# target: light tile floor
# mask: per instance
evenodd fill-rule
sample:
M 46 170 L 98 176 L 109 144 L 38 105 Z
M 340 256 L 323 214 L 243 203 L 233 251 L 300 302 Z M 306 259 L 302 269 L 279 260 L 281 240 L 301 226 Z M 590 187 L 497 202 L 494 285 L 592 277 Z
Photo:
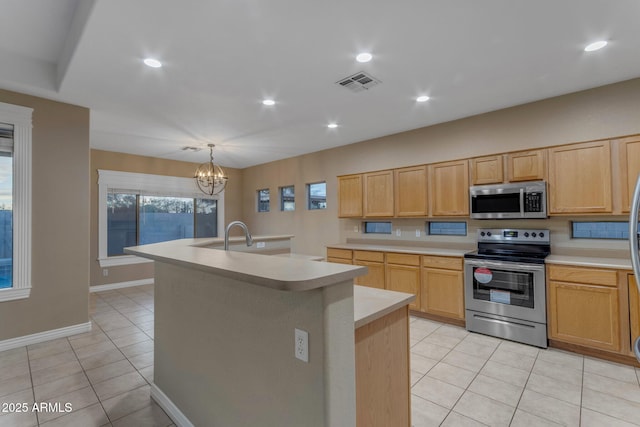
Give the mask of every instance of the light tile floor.
M 462 328 L 413 317 L 410 324 L 412 400 L 412 423 L 415 427 L 436 426 L 570 426 L 600 427 L 640 425 L 640 369 L 553 349 L 542 349 L 469 332 Z
M 552 349 L 545 350 L 468 332 L 464 329 L 419 318 L 411 318 L 412 419 L 414 427 L 433 426 L 621 426 L 640 425 L 640 370 L 625 366 Z M 0 412 L 0 427 L 61 426 L 68 427 L 115 426 L 173 426 L 171 420 L 148 395 L 153 377 L 153 285 L 90 294 L 90 311 L 93 327 L 92 332 L 0 352 L 0 404 L 21 402 L 28 405 L 28 412 Z M 33 402 L 71 403 L 73 412 L 31 412 Z

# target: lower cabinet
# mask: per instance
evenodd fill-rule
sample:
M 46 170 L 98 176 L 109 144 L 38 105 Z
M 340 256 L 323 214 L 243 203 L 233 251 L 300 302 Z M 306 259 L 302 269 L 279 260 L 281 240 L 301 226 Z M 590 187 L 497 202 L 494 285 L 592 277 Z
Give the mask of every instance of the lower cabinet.
M 464 320 L 465 316 L 464 303 L 464 284 L 462 266 L 462 258 L 431 256 L 423 256 L 422 282 L 421 295 L 421 310 L 427 313 L 439 316 L 460 320 Z
M 416 299 L 408 306 L 412 310 L 420 310 L 420 256 L 411 254 L 386 253 L 386 268 L 385 273 L 386 289 L 396 291 L 408 293 L 416 295 Z
M 384 252 L 353 250 L 353 264 L 367 267 L 369 272 L 365 275 L 356 277 L 354 282 L 356 285 L 367 286 L 381 289 L 385 289 L 385 275 Z
M 327 261 L 330 262 L 346 264 L 353 264 L 353 257 L 352 250 L 335 248 L 327 248 Z
M 588 347 L 616 352 L 621 352 L 621 345 L 620 302 L 616 271 L 612 270 L 559 266 L 551 265 L 548 269 L 548 308 L 549 338 L 556 340 Z

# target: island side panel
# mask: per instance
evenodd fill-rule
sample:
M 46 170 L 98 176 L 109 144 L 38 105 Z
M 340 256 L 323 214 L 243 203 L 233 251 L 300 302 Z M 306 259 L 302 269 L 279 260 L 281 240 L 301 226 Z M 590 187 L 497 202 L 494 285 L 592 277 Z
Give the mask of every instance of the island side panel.
M 162 262 L 156 262 L 155 285 L 155 356 L 154 383 L 194 425 L 275 426 L 292 425 L 325 426 L 325 341 L 323 317 L 324 305 L 322 289 L 300 292 L 288 292 L 278 291 Z M 294 327 L 309 332 L 309 364 L 294 358 Z
M 408 307 L 404 306 L 355 330 L 357 422 L 357 427 L 409 427 L 411 415 L 410 402 L 409 339 L 409 324 Z

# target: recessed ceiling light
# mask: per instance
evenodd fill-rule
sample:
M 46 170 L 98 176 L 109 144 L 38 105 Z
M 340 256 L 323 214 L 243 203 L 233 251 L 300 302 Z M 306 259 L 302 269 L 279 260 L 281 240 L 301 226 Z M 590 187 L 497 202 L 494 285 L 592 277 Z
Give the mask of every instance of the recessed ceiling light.
M 147 58 L 143 61 L 145 65 L 146 65 L 153 68 L 158 68 L 162 67 L 162 63 L 158 60 L 153 58 Z
M 326 126 L 329 128 L 333 129 L 338 127 L 337 123 L 330 123 Z
M 271 99 L 265 99 L 262 101 L 263 105 L 268 106 L 273 106 L 275 103 L 275 101 Z
M 604 48 L 608 43 L 607 41 L 601 40 L 602 41 L 597 41 L 592 43 L 588 45 L 584 48 L 584 51 L 589 52 L 595 51 Z
M 431 98 L 428 96 L 424 95 L 422 96 L 418 96 L 416 99 L 416 101 L 421 103 L 424 102 L 428 101 Z
M 361 63 L 365 63 L 371 61 L 372 57 L 372 54 L 367 52 L 362 52 L 356 56 L 356 60 Z

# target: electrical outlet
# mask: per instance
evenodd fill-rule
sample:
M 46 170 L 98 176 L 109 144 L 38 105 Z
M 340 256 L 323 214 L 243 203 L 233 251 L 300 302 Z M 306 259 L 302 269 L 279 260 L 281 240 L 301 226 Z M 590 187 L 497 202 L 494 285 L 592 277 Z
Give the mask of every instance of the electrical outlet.
M 265 248 L 266 244 L 265 242 L 258 242 L 257 241 L 256 246 L 258 249 L 263 248 Z
M 397 237 L 401 237 L 401 230 L 402 229 L 398 228 L 396 230 L 396 235 Z
M 295 344 L 294 353 L 296 358 L 307 363 L 309 362 L 308 345 L 308 332 L 295 328 Z
M 416 234 L 415 232 L 416 237 L 420 237 L 421 235 L 421 231 L 420 229 L 416 229 Z
M 359 231 L 359 227 L 356 225 L 355 224 L 353 231 L 353 232 L 358 233 Z
M 108 268 L 107 270 L 106 268 L 102 270 L 103 276 L 103 277 L 107 277 L 108 275 Z

